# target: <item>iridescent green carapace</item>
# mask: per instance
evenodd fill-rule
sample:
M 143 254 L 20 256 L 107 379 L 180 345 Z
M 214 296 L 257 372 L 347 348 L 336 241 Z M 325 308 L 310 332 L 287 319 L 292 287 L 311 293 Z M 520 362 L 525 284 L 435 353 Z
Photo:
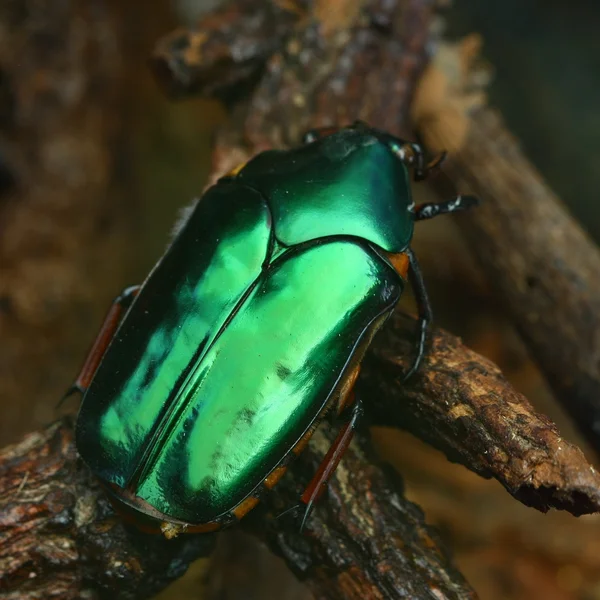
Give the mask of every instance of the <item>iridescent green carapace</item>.
M 83 399 L 76 427 L 77 447 L 86 464 L 120 497 L 132 498 L 167 521 L 196 525 L 227 520 L 227 516 L 264 481 L 317 421 L 362 344 L 395 308 L 405 283 L 385 256 L 406 250 L 413 232 L 412 202 L 406 167 L 380 139 L 364 131 L 346 129 L 295 150 L 266 152 L 253 159 L 236 175 L 222 179 L 202 197 L 158 264 L 150 274 L 118 328 Z

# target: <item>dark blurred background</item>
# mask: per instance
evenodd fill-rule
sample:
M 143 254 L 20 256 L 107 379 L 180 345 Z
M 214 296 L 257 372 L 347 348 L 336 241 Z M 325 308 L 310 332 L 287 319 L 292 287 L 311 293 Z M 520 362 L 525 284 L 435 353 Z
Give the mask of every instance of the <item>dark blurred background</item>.
M 59 3 L 33 20 L 21 8 L 24 3 L 11 0 L 0 5 L 0 338 L 0 443 L 6 444 L 55 418 L 55 404 L 75 376 L 109 304 L 124 286 L 141 281 L 162 252 L 179 210 L 202 191 L 209 169 L 211 135 L 227 120 L 226 110 L 215 102 L 198 99 L 170 102 L 162 95 L 145 64 L 157 39 L 179 24 L 190 24 L 217 2 L 194 0 L 139 2 L 74 3 L 81 19 L 71 22 L 69 2 Z M 496 69 L 490 90 L 490 103 L 497 107 L 535 165 L 590 234 L 600 241 L 600 110 L 600 1 L 518 0 L 491 1 L 457 0 L 442 12 L 449 40 L 477 31 L 484 37 L 484 55 Z M 459 566 L 484 599 L 600 600 L 600 519 L 593 516 L 579 519 L 560 513 L 542 515 L 515 502 L 497 483 L 482 480 L 404 433 L 374 431 L 377 445 L 405 476 L 407 496 L 422 506 L 429 522 L 438 525 Z M 559 408 L 472 259 L 451 218 L 420 225 L 414 240 L 436 312 L 436 323 L 463 337 L 467 344 L 498 363 L 516 387 L 557 422 L 565 437 L 583 446 L 590 460 L 598 463 Z M 311 597 L 287 572 L 284 566 L 249 538 L 233 531 L 224 535 L 213 562 L 202 561 L 160 598 L 295 599 Z M 434 192 L 420 186 L 420 200 L 430 199 Z M 64 26 L 45 27 L 45 20 L 60 22 L 64 12 Z

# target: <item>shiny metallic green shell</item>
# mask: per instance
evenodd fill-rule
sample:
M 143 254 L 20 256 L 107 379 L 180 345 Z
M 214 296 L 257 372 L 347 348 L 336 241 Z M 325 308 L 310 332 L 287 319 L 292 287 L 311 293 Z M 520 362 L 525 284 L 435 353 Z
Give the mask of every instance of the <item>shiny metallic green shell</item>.
M 126 490 L 173 520 L 196 525 L 222 519 L 252 492 L 286 456 L 323 411 L 359 345 L 396 305 L 404 283 L 380 251 L 404 251 L 412 234 L 411 200 L 405 167 L 374 137 L 348 129 L 344 131 L 294 151 L 263 153 L 248 163 L 236 177 L 222 180 L 204 195 L 160 262 L 151 273 L 122 322 L 82 402 L 76 430 L 77 447 L 84 460 L 101 479 Z

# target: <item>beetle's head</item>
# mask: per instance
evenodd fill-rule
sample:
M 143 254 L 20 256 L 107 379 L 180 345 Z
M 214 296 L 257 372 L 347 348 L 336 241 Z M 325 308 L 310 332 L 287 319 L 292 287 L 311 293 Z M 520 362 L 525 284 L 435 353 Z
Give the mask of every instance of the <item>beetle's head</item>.
M 417 143 L 408 141 L 373 127 L 362 121 L 355 121 L 348 129 L 358 130 L 376 137 L 379 141 L 387 146 L 396 157 L 408 167 L 413 169 L 414 177 L 415 181 L 425 180 L 432 170 L 434 170 L 440 166 L 446 156 L 446 152 L 442 152 L 429 160 L 422 146 Z M 332 126 L 310 131 L 304 137 L 304 142 L 309 143 L 340 131 L 340 128 Z
M 408 141 L 381 130 L 372 127 L 361 121 L 356 121 L 351 127 L 354 129 L 362 130 L 371 134 L 388 146 L 394 155 L 408 167 L 413 168 L 414 178 L 415 181 L 421 181 L 427 178 L 430 173 L 441 165 L 446 156 L 446 152 L 442 152 L 436 156 L 428 159 L 426 153 L 421 145 L 417 143 Z

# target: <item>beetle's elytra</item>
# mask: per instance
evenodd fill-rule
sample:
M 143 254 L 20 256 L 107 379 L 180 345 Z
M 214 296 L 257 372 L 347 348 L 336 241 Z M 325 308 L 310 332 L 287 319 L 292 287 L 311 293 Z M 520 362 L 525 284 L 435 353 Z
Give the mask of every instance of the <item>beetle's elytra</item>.
M 425 165 L 421 148 L 361 123 L 338 130 L 316 130 L 306 135 L 305 144 L 293 150 L 263 152 L 209 189 L 194 208 L 166 252 L 141 287 L 129 288 L 117 299 L 74 387 L 84 393 L 76 427 L 76 444 L 81 457 L 105 485 L 120 512 L 131 515 L 140 526 L 161 529 L 168 537 L 183 531 L 211 531 L 238 520 L 256 504 L 263 490 L 272 488 L 285 471 L 288 461 L 303 448 L 319 421 L 328 413 L 347 415 L 346 422 L 319 472 L 301 498 L 309 509 L 339 460 L 334 459 L 349 442 L 361 408 L 351 391 L 363 355 L 374 333 L 394 310 L 409 275 L 419 300 L 421 325 L 413 371 L 421 357 L 430 310 L 416 261 L 410 249 L 414 221 L 466 208 L 476 200 L 463 196 L 446 203 L 415 207 L 411 198 L 409 167 L 417 179 L 425 176 L 431 165 Z

